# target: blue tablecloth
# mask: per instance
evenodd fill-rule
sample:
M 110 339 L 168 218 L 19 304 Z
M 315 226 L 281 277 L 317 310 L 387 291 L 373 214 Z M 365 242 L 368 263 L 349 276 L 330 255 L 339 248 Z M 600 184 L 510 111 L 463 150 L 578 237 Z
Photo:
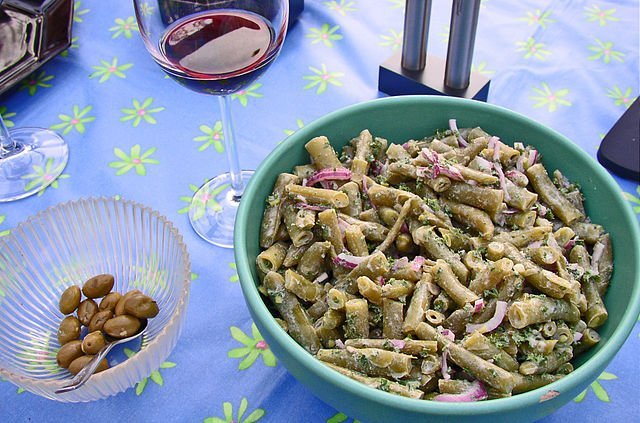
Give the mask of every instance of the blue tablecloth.
M 76 0 L 72 47 L 18 86 L 0 97 L 0 111 L 9 125 L 50 127 L 64 135 L 70 145 L 71 157 L 62 177 L 38 196 L 0 206 L 0 236 L 6 235 L 19 221 L 51 205 L 84 196 L 121 196 L 152 206 L 175 222 L 187 241 L 193 265 L 192 294 L 183 335 L 166 363 L 130 390 L 109 399 L 86 404 L 59 404 L 22 391 L 8 382 L 0 382 L 0 421 L 148 421 L 277 422 L 281 421 L 350 422 L 354 420 L 316 399 L 279 364 L 254 327 L 241 295 L 232 252 L 208 245 L 192 232 L 186 215 L 193 190 L 209 178 L 227 169 L 216 98 L 190 92 L 164 76 L 143 47 L 129 1 Z M 594 157 L 601 139 L 638 94 L 639 6 L 637 0 L 601 1 L 528 1 L 484 0 L 482 4 L 473 68 L 493 79 L 488 101 L 527 115 L 563 133 Z M 289 33 L 281 55 L 265 76 L 244 92 L 235 95 L 232 103 L 243 168 L 254 168 L 290 132 L 334 109 L 385 95 L 377 91 L 378 65 L 400 49 L 404 0 L 307 0 L 305 11 Z M 617 421 L 637 419 L 640 401 L 640 324 L 636 328 L 609 367 L 585 392 L 544 421 Z M 434 2 L 428 52 L 445 57 L 451 2 Z M 616 178 L 629 202 L 640 217 L 640 186 L 635 182 Z

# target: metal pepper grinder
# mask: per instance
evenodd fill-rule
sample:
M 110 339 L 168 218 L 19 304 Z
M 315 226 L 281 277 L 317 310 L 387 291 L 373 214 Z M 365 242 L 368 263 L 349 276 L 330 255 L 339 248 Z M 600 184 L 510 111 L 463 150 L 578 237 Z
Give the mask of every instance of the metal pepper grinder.
M 393 56 L 381 65 L 379 71 L 379 90 L 390 95 L 424 94 L 431 95 L 446 95 L 486 101 L 488 95 L 490 80 L 478 73 L 471 72 L 471 68 L 480 4 L 480 0 L 453 0 L 448 48 L 446 61 L 440 57 L 427 54 L 428 34 L 432 0 L 406 0 L 403 45 L 402 52 Z

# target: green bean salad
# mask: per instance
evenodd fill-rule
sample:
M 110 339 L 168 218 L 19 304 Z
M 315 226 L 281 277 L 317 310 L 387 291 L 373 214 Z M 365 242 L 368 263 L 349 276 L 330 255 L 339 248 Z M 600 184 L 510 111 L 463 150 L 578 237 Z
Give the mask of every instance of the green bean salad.
M 453 402 L 468 402 L 509 396 L 544 386 L 573 371 L 572 359 L 599 342 L 597 330 L 609 317 L 603 300 L 613 269 L 612 247 L 608 233 L 586 216 L 579 186 L 568 181 L 558 169 L 549 176 L 536 149 L 516 141 L 510 146 L 478 127 L 458 129 L 454 118 L 449 120 L 449 128 L 419 140 L 395 144 L 363 130 L 337 154 L 326 137 L 315 137 L 305 145 L 311 161 L 279 175 L 265 207 L 260 236 L 261 252 L 255 260 L 262 282 L 259 288 L 280 325 L 298 343 L 328 367 L 370 387 L 411 398 Z

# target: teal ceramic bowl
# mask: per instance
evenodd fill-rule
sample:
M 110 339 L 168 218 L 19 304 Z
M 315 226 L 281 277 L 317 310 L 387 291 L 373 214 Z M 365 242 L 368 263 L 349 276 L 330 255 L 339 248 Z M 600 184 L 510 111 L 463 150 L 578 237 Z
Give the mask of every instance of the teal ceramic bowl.
M 254 321 L 275 354 L 292 375 L 326 403 L 354 418 L 367 422 L 412 421 L 533 421 L 551 413 L 572 399 L 598 377 L 618 351 L 631 331 L 640 310 L 640 237 L 637 223 L 617 184 L 599 164 L 564 136 L 517 113 L 485 103 L 446 97 L 409 96 L 379 99 L 348 107 L 329 114 L 301 129 L 276 148 L 259 167 L 245 192 L 237 218 L 235 232 L 235 256 L 239 275 L 246 302 Z M 303 145 L 314 136 L 326 135 L 337 150 L 366 127 L 375 135 L 397 142 L 432 134 L 436 128 L 447 128 L 449 118 L 457 118 L 458 127 L 480 126 L 507 142 L 518 140 L 537 147 L 543 156 L 543 163 L 550 169 L 560 168 L 564 174 L 581 185 L 586 201 L 587 212 L 594 222 L 604 225 L 612 236 L 614 251 L 614 274 L 605 301 L 610 314 L 607 323 L 598 329 L 602 339 L 598 346 L 574 361 L 575 371 L 557 382 L 535 390 L 509 398 L 473 403 L 443 403 L 405 398 L 367 387 L 329 369 L 309 354 L 284 332 L 271 315 L 256 287 L 259 281 L 254 265 L 259 249 L 259 229 L 265 202 L 279 173 L 288 172 L 296 165 L 309 162 Z

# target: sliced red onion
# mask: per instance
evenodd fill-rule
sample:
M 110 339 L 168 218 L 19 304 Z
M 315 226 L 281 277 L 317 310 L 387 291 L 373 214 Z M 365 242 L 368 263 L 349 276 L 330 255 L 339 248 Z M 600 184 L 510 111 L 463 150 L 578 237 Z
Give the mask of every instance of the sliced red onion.
M 468 144 L 460 134 L 459 129 L 458 131 L 456 119 L 449 119 L 449 125 L 450 129 L 453 133 L 458 135 L 457 138 L 459 146 L 464 147 L 466 147 Z
M 346 347 L 342 340 L 340 339 L 336 339 L 335 342 L 335 346 L 340 349 L 345 349 Z
M 401 350 L 405 347 L 406 343 L 404 340 L 400 340 L 394 339 L 388 341 L 393 345 L 394 349 Z
M 501 227 L 507 224 L 507 219 L 508 218 L 504 217 L 504 213 L 501 212 L 497 214 L 496 217 L 495 223 L 499 226 L 501 226 Z
M 383 173 L 385 169 L 385 165 L 380 162 L 381 161 L 376 160 L 371 163 L 370 169 L 371 167 L 371 173 L 372 175 L 377 176 Z
M 500 164 L 496 162 L 494 165 L 494 167 L 498 174 L 500 186 L 504 193 L 504 200 L 506 201 L 510 201 L 511 199 L 509 194 L 507 190 L 506 181 L 506 179 L 504 173 Z
M 515 170 L 513 169 L 506 172 L 505 171 L 505 176 L 510 179 L 520 179 L 523 177 L 527 178 L 525 174 L 517 170 Z
M 490 332 L 496 329 L 502 322 L 506 314 L 507 308 L 507 302 L 503 301 L 497 301 L 496 304 L 494 316 L 486 322 L 477 324 L 466 324 L 466 332 L 471 333 L 477 330 L 481 333 L 485 333 Z
M 406 142 L 402 144 L 402 147 L 406 150 L 408 150 L 410 146 L 409 143 L 410 142 Z
M 409 227 L 407 223 L 405 222 L 403 222 L 401 226 L 400 231 L 402 233 L 409 233 Z
M 537 203 L 536 206 L 537 211 L 539 216 L 544 216 L 546 215 L 548 211 L 547 207 L 541 204 L 542 203 Z
M 475 160 L 478 165 L 479 169 L 482 171 L 490 171 L 492 168 L 492 163 L 484 158 L 480 156 L 476 156 Z
M 438 153 L 428 148 L 423 148 L 421 152 L 421 155 L 425 158 L 432 164 L 438 164 L 440 163 L 440 159 Z
M 306 181 L 306 186 L 312 186 L 319 182 L 325 181 L 340 180 L 351 180 L 351 170 L 344 168 L 338 168 L 336 169 L 323 169 L 316 172 Z
M 433 283 L 428 283 L 427 286 L 428 290 L 432 295 L 436 296 L 440 294 L 441 290 L 441 289 L 437 284 Z
M 473 314 L 479 313 L 483 308 L 484 306 L 484 302 L 483 298 L 480 298 L 474 302 L 474 305 Z
M 313 280 L 313 283 L 319 283 L 323 282 L 329 278 L 328 274 L 325 272 L 324 272 L 319 275 Z
M 536 162 L 538 157 L 538 151 L 534 149 L 533 149 L 529 151 L 528 164 L 529 167 L 533 166 Z
M 573 248 L 574 247 L 576 243 L 575 238 L 573 238 L 568 241 L 567 242 L 564 246 L 565 251 L 566 250 L 569 250 Z
M 573 343 L 578 343 L 581 339 L 583 336 L 584 335 L 580 332 L 574 332 L 573 335 Z
M 451 378 L 450 373 L 449 375 L 449 370 L 447 361 L 448 351 L 449 350 L 445 349 L 444 350 L 441 356 L 441 373 L 443 377 L 443 379 L 447 380 Z
M 384 277 L 383 276 L 379 276 L 376 280 L 376 283 L 377 281 L 378 285 L 383 286 L 385 283 L 386 282 Z
M 424 257 L 421 256 L 417 256 L 411 261 L 410 265 L 411 269 L 415 271 L 419 271 L 423 268 L 422 267 L 425 262 L 426 261 Z
M 525 148 L 523 143 L 521 142 L 514 142 L 514 149 L 521 151 L 523 151 Z
M 496 142 L 498 139 L 499 138 L 495 136 L 491 136 L 488 141 L 487 149 L 488 148 L 492 150 L 494 149 Z
M 541 240 L 537 240 L 532 242 L 527 245 L 528 248 L 537 248 L 541 247 L 543 243 L 542 242 Z
M 338 226 L 343 234 L 350 226 L 350 224 L 343 219 L 339 218 L 338 219 Z
M 392 271 L 398 270 L 400 268 L 409 265 L 409 261 L 407 257 L 405 256 L 403 256 L 403 257 L 397 260 L 395 260 L 391 268 Z
M 493 137 L 491 138 L 495 138 L 495 140 L 493 144 L 493 151 L 492 160 L 495 162 L 499 160 L 500 147 L 501 143 L 498 137 Z
M 455 335 L 451 330 L 442 328 L 440 325 L 437 329 L 439 333 L 447 338 L 452 341 L 455 341 Z
M 329 209 L 329 207 L 322 206 L 318 205 L 312 205 L 307 203 L 301 202 L 295 204 L 295 207 L 301 209 L 316 211 L 321 211 Z
M 599 273 L 598 264 L 601 258 L 605 248 L 605 244 L 598 242 L 594 245 L 593 249 L 591 265 L 591 270 L 594 274 L 598 274 Z
M 467 183 L 468 184 L 474 186 L 478 185 L 478 182 L 474 180 L 470 180 L 466 181 Z
M 557 242 L 557 241 L 553 235 L 550 235 L 546 238 L 548 246 L 556 250 L 561 250 L 561 248 Z
M 335 182 L 331 181 L 319 181 L 319 182 L 323 189 L 333 190 L 337 190 L 338 186 Z
M 473 402 L 488 399 L 488 394 L 482 382 L 475 380 L 468 389 L 459 394 L 440 394 L 434 397 L 434 401 L 449 402 Z
M 525 169 L 524 168 L 524 159 L 525 159 L 523 155 L 520 155 L 516 162 L 516 164 L 515 166 L 517 171 L 524 173 Z
M 438 164 L 434 164 L 432 170 L 432 179 L 440 175 L 441 174 L 446 176 L 452 179 L 460 181 L 464 181 L 464 178 L 458 169 L 451 165 L 443 166 Z
M 334 260 L 334 263 L 350 269 L 357 267 L 357 265 L 364 261 L 368 257 L 355 256 L 343 253 L 339 253 Z
M 502 213 L 506 215 L 511 215 L 519 213 L 520 211 L 516 209 L 512 208 L 508 208 L 502 211 Z

